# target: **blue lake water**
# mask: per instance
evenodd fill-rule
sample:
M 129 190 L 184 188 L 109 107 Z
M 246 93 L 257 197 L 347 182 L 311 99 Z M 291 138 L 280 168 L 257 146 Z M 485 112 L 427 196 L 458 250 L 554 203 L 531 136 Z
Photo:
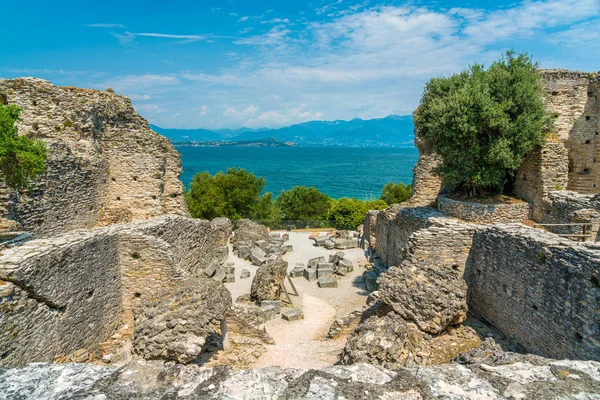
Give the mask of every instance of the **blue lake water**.
M 334 198 L 351 197 L 362 199 L 371 199 L 378 198 L 382 187 L 389 182 L 411 183 L 413 174 L 412 170 L 418 159 L 418 150 L 414 148 L 310 148 L 288 147 L 257 148 L 249 147 L 196 147 L 178 146 L 177 150 L 181 153 L 183 168 L 182 182 L 188 187 L 195 173 L 205 171 L 213 174 L 231 167 L 241 167 L 259 176 L 264 176 L 266 183 L 266 191 L 273 192 L 275 196 L 282 190 L 287 190 L 298 185 L 313 186 Z

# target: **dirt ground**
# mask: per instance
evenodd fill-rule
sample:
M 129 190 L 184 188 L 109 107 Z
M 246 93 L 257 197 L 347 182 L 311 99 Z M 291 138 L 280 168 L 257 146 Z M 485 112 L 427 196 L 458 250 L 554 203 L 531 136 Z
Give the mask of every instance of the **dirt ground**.
M 274 339 L 275 344 L 267 346 L 267 351 L 250 367 L 257 368 L 269 366 L 279 366 L 285 368 L 320 368 L 330 366 L 337 362 L 345 341 L 344 337 L 333 340 L 326 340 L 327 331 L 334 320 L 364 306 L 367 294 L 362 278 L 364 270 L 357 261 L 364 261 L 364 251 L 357 249 L 344 250 L 346 258 L 354 262 L 354 271 L 345 276 L 338 276 L 338 288 L 319 288 L 317 282 L 309 282 L 304 277 L 292 278 L 300 296 L 291 296 L 294 306 L 301 309 L 305 315 L 303 320 L 288 322 L 279 317 L 266 323 L 265 327 L 268 333 Z M 290 238 L 289 244 L 293 244 L 294 250 L 284 255 L 283 259 L 288 262 L 290 272 L 298 262 L 306 265 L 309 259 L 321 256 L 327 257 L 339 250 L 329 250 L 313 245 L 314 241 L 309 239 L 310 232 L 289 232 Z M 236 269 L 236 282 L 225 284 L 232 294 L 233 299 L 250 292 L 251 283 L 257 268 L 249 263 L 232 255 L 227 262 L 234 262 Z M 242 280 L 239 275 L 244 268 L 251 272 L 251 278 Z M 286 281 L 286 286 L 291 293 L 291 286 Z M 283 309 L 289 305 L 282 302 Z

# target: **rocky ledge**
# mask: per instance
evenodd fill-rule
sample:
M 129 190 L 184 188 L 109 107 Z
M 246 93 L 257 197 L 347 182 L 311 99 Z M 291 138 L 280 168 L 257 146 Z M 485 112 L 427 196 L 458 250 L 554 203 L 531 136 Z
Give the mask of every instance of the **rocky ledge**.
M 137 361 L 119 369 L 86 364 L 31 364 L 21 369 L 0 369 L 0 399 L 256 399 L 414 399 L 600 399 L 600 362 L 556 361 L 535 357 L 505 353 L 500 357 L 466 356 L 458 364 L 389 370 L 368 364 L 359 364 L 348 366 L 335 366 L 320 370 L 282 369 L 275 367 L 261 369 L 235 370 L 225 366 L 209 369 L 194 365 L 164 364 L 158 361 Z

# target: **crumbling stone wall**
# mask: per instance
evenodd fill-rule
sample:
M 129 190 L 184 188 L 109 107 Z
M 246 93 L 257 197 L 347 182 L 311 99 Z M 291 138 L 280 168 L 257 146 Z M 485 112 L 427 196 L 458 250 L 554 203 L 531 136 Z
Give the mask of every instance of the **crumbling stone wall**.
M 429 206 L 433 205 L 442 187 L 442 183 L 441 178 L 434 173 L 434 170 L 442 161 L 441 157 L 434 152 L 432 144 L 420 138 L 415 127 L 415 145 L 419 151 L 419 159 L 413 170 L 412 194 L 408 202 L 413 206 Z
M 586 228 L 586 233 L 593 236 L 584 240 L 588 241 L 596 241 L 598 232 L 600 228 L 600 195 L 587 194 L 583 194 L 567 191 L 557 191 L 549 193 L 543 204 L 543 209 L 541 209 L 537 221 L 544 224 L 576 224 L 589 223 Z M 583 226 L 579 225 L 559 225 L 557 226 L 545 226 L 544 229 L 557 234 L 572 234 L 583 235 Z M 582 238 L 573 237 L 574 241 Z
M 376 241 L 375 249 L 383 265 L 388 266 L 399 265 L 403 260 L 402 250 L 406 244 L 411 234 L 417 230 L 442 224 L 449 219 L 446 215 L 430 207 L 407 207 L 403 205 L 394 205 L 382 211 L 377 214 L 376 231 L 375 237 Z
M 110 342 L 113 334 L 121 335 L 121 340 L 129 339 L 133 332 L 134 310 L 144 299 L 168 288 L 176 289 L 221 255 L 213 250 L 220 247 L 219 237 L 223 224 L 218 220 L 215 227 L 206 221 L 200 221 L 180 216 L 166 216 L 147 221 L 95 229 L 90 231 L 75 231 L 47 239 L 34 240 L 23 245 L 0 252 L 0 360 L 0 365 L 12 366 L 41 361 L 53 361 L 56 356 L 68 355 L 80 349 L 91 349 L 105 342 Z
M 568 181 L 568 151 L 562 142 L 558 141 L 548 141 L 542 146 L 537 147 L 528 154 L 525 158 L 522 165 L 516 175 L 514 186 L 514 190 L 516 195 L 532 203 L 532 218 L 537 221 L 542 221 L 547 206 L 548 196 L 550 192 L 567 189 Z
M 495 204 L 491 204 L 461 201 L 454 200 L 444 195 L 438 195 L 437 204 L 439 211 L 449 215 L 469 222 L 480 223 L 488 223 L 501 222 L 505 223 L 514 222 L 521 222 L 529 219 L 530 213 L 530 205 L 526 202 L 522 202 Z
M 600 249 L 595 245 L 589 246 L 579 245 L 546 232 L 518 224 L 510 225 L 496 225 L 478 230 L 475 234 L 468 267 L 465 276 L 468 288 L 469 309 L 495 326 L 508 336 L 515 339 L 530 352 L 550 357 L 600 360 L 600 327 L 598 315 L 600 304 Z
M 22 108 L 21 120 L 18 124 L 19 134 L 42 139 L 50 150 L 47 172 L 33 183 L 33 190 L 19 194 L 14 192 L 2 196 L 8 204 L 2 204 L 3 213 L 0 218 L 16 221 L 20 228 L 37 236 L 55 234 L 71 230 L 139 220 L 171 213 L 187 215 L 183 194 L 184 190 L 180 181 L 181 163 L 178 154 L 168 140 L 151 131 L 146 121 L 134 111 L 129 99 L 109 92 L 66 87 L 57 87 L 47 81 L 33 78 L 0 80 L 0 98 L 4 103 L 15 104 Z

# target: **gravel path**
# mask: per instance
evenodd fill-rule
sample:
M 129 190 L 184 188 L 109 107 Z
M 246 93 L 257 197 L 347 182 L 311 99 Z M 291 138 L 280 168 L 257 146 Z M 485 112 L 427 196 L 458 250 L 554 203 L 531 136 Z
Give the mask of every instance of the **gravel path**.
M 343 348 L 345 340 L 324 340 L 328 330 L 334 320 L 365 305 L 367 292 L 364 287 L 361 276 L 364 270 L 358 266 L 357 261 L 364 260 L 364 252 L 360 249 L 343 250 L 347 258 L 354 262 L 354 271 L 343 277 L 338 277 L 338 288 L 319 288 L 316 282 L 309 282 L 302 277 L 292 279 L 301 296 L 291 296 L 294 306 L 303 310 L 304 320 L 290 322 L 277 318 L 266 323 L 266 330 L 275 341 L 275 345 L 269 345 L 267 351 L 252 367 L 280 366 L 284 368 L 320 368 L 334 365 L 339 359 L 339 354 Z M 294 245 L 294 251 L 282 256 L 289 264 L 289 270 L 293 269 L 296 263 L 306 264 L 310 258 L 333 255 L 336 251 L 314 246 L 308 232 L 290 232 L 290 244 Z M 245 261 L 231 255 L 228 261 L 236 263 L 236 282 L 224 285 L 231 291 L 234 301 L 238 296 L 249 293 L 252 280 L 257 268 Z M 251 271 L 251 278 L 243 280 L 239 279 L 242 267 Z M 285 286 L 291 291 L 288 281 Z

